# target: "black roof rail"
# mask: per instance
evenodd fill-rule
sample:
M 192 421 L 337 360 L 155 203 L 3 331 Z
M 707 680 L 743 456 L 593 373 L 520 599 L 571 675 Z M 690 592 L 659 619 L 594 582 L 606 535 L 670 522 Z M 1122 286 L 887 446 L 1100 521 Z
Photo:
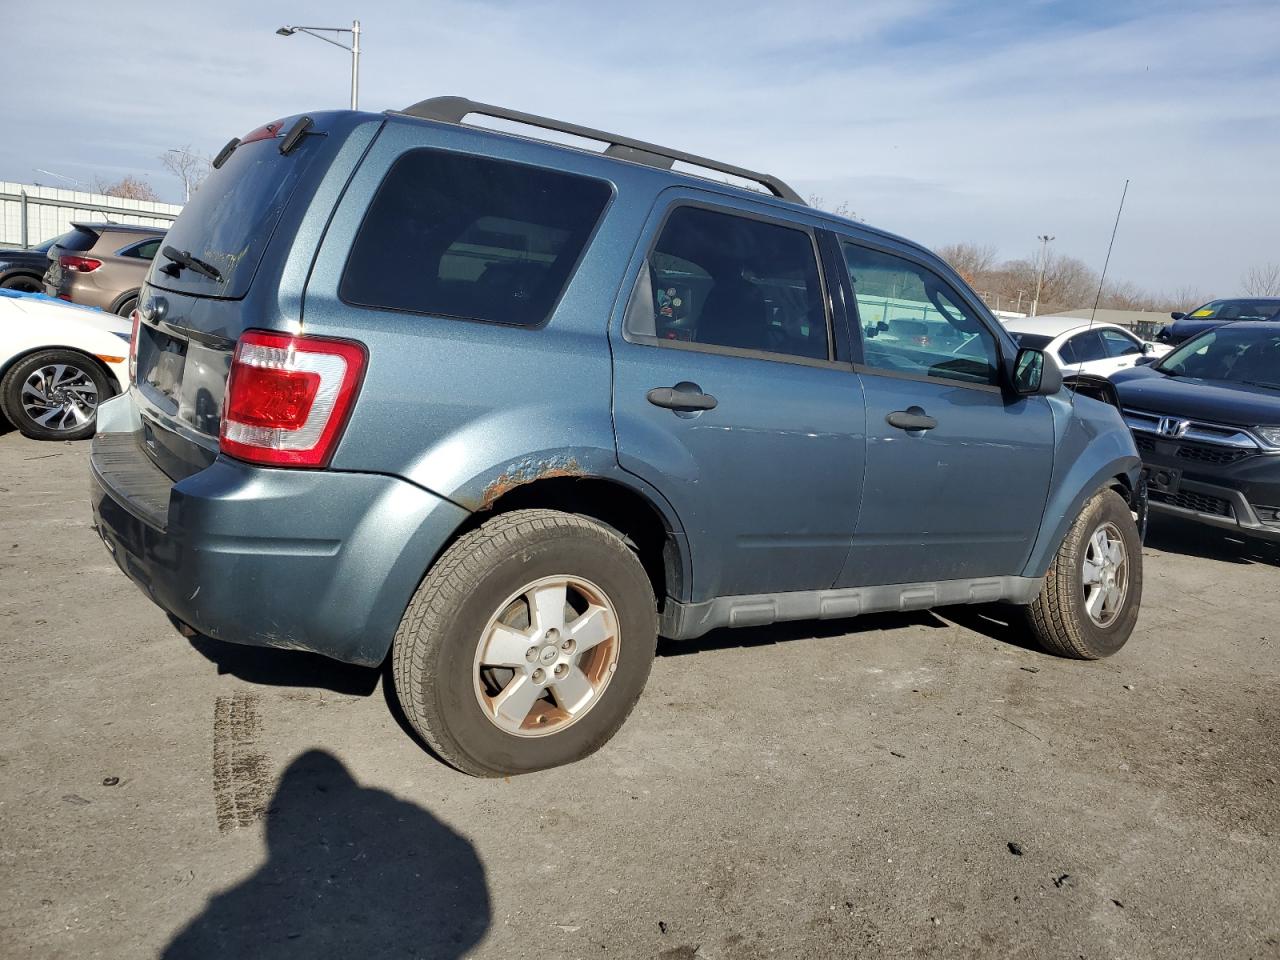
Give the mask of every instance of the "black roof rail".
M 665 147 L 594 129 L 498 106 L 476 102 L 462 97 L 444 96 L 423 100 L 397 112 L 408 116 L 459 124 L 471 113 L 555 131 L 608 144 L 604 155 L 663 169 L 671 169 L 677 161 L 758 183 L 778 198 L 801 204 L 805 201 L 788 185 L 776 177 Z

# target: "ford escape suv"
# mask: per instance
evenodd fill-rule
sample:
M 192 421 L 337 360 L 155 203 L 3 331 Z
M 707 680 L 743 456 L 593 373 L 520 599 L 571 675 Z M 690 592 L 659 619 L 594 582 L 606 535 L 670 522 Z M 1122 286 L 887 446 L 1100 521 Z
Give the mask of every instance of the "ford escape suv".
M 444 760 L 474 775 L 516 774 L 575 760 L 602 746 L 622 724 L 645 686 L 658 637 L 693 638 L 715 628 L 999 600 L 1026 606 L 1028 630 L 1050 651 L 1077 658 L 1104 657 L 1124 645 L 1139 613 L 1145 499 L 1135 443 L 1114 406 L 1062 390 L 1059 369 L 1038 350 L 1021 350 L 956 274 L 923 247 L 808 207 L 781 180 L 615 135 L 450 97 L 382 114 L 339 111 L 284 119 L 231 142 L 163 242 L 134 312 L 130 389 L 102 406 L 91 458 L 95 525 L 121 569 L 188 631 L 237 643 L 308 650 L 354 664 L 386 665 L 410 724 Z M 464 123 L 471 114 L 603 144 L 598 152 Z M 923 339 L 881 336 L 888 317 L 907 316 L 953 332 Z

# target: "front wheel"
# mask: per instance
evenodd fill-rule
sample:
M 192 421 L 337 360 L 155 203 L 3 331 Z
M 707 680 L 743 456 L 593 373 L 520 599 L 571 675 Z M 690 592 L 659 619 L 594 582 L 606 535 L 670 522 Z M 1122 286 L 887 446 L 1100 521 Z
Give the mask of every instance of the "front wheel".
M 77 440 L 93 436 L 98 404 L 113 394 L 112 384 L 104 369 L 94 360 L 78 352 L 67 350 L 46 350 L 31 355 L 13 364 L 0 384 L 0 407 L 9 421 L 26 436 L 40 440 Z
M 655 652 L 657 628 L 654 592 L 640 560 L 614 532 L 583 517 L 547 510 L 524 510 L 498 516 L 457 540 L 432 567 L 407 608 L 394 640 L 391 670 L 398 699 L 410 724 L 442 759 L 468 774 L 496 776 L 529 772 L 582 759 L 607 742 L 624 722 L 645 685 Z
M 1088 501 L 1065 538 L 1047 573 L 1041 592 L 1028 609 L 1028 623 L 1039 644 L 1050 653 L 1077 659 L 1097 659 L 1115 654 L 1127 642 L 1138 617 L 1142 591 L 1142 558 L 1139 531 L 1127 504 L 1115 490 L 1103 490 Z

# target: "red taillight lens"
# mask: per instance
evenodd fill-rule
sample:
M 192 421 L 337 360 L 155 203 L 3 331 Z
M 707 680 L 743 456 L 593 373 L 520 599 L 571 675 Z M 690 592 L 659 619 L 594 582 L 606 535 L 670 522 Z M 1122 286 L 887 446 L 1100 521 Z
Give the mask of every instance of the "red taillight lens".
M 324 467 L 329 463 L 359 389 L 365 365 L 364 346 L 352 341 L 248 331 L 238 341 L 226 389 L 220 435 L 220 449 L 226 454 L 250 462 L 280 466 Z
M 138 343 L 141 317 L 141 313 L 137 308 L 131 312 L 131 319 L 132 327 L 128 360 L 128 373 L 131 383 L 137 383 L 137 363 Z
M 242 145 L 262 140 L 275 138 L 280 132 L 283 126 L 283 120 L 277 120 L 256 129 L 245 135 L 240 141 L 240 145 Z
M 59 260 L 60 266 L 64 269 L 76 272 L 87 273 L 95 271 L 102 265 L 102 261 L 76 255 L 60 255 Z

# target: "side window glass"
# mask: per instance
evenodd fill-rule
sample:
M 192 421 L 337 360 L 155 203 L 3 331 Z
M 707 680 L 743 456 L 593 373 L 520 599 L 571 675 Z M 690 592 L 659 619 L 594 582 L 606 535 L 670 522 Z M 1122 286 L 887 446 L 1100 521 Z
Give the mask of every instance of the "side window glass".
M 161 242 L 161 238 L 157 238 L 145 241 L 125 251 L 124 255 L 127 256 L 149 261 L 154 259 L 158 252 Z
M 1069 341 L 1074 357 L 1071 363 L 1082 363 L 1105 359 L 1108 355 L 1107 348 L 1099 332 L 1089 331 L 1075 336 Z
M 867 366 L 888 371 L 921 374 L 936 378 L 986 384 L 997 384 L 998 352 L 994 336 L 947 282 L 929 269 L 903 258 L 844 242 L 843 251 L 853 289 L 863 336 L 864 361 Z
M 340 296 L 348 303 L 382 309 L 527 326 L 547 321 L 570 279 L 612 192 L 608 183 L 553 170 L 481 157 L 422 148 L 407 152 L 395 161 L 372 201 L 357 234 L 340 283 Z
M 1103 330 L 1101 333 L 1107 348 L 1108 355 L 1113 358 L 1141 354 L 1142 350 L 1138 342 L 1128 335 L 1116 330 Z
M 686 205 L 671 212 L 635 288 L 627 311 L 626 330 L 633 336 L 710 345 L 816 359 L 829 358 L 828 326 L 813 241 L 807 231 Z

